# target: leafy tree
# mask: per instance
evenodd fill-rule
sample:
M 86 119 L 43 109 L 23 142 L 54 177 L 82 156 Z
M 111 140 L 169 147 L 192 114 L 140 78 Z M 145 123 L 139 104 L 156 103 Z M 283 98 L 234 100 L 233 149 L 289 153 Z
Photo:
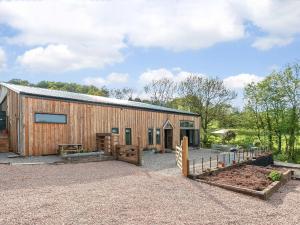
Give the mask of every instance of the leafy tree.
M 13 80 L 8 81 L 8 83 L 20 85 L 37 87 L 55 90 L 60 90 L 78 93 L 79 93 L 102 96 L 107 96 L 109 95 L 109 91 L 106 87 L 98 88 L 92 85 L 82 85 L 74 83 L 59 82 L 47 81 L 41 81 L 36 84 L 33 84 L 26 80 L 15 79 L 11 79 Z
M 203 132 L 203 143 L 207 146 L 208 136 L 208 130 L 209 124 L 223 112 L 229 102 L 236 97 L 236 93 L 225 87 L 223 81 L 217 78 L 213 78 L 203 77 L 191 75 L 183 81 L 180 85 L 180 93 L 182 97 L 184 97 L 191 111 L 195 112 L 199 114 L 201 119 L 201 125 Z

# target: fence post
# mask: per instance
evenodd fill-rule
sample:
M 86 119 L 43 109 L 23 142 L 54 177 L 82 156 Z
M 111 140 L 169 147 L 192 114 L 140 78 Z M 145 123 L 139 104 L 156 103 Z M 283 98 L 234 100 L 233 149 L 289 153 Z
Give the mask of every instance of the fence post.
M 189 174 L 189 164 L 188 147 L 188 137 L 184 136 L 183 138 L 182 147 L 182 172 L 185 177 L 187 177 Z

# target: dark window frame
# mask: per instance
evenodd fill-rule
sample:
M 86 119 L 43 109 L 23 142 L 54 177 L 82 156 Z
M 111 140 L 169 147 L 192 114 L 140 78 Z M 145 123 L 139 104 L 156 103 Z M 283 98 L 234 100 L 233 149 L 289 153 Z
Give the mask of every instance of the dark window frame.
M 51 124 L 67 124 L 68 122 L 68 115 L 66 114 L 52 113 L 36 112 L 34 114 L 34 122 L 36 123 Z M 38 115 L 49 115 L 64 116 L 65 118 L 65 122 L 49 122 L 41 121 L 37 121 L 37 117 L 36 116 Z
M 132 145 L 132 129 L 130 128 L 125 128 L 125 140 L 125 145 Z M 126 132 L 127 130 L 131 131 L 128 133 L 130 134 L 129 138 L 130 138 L 128 143 L 127 140 L 127 133 L 129 132 Z
M 148 134 L 147 132 L 148 141 L 148 145 L 153 145 L 154 143 L 154 129 L 152 128 L 148 128 Z M 150 136 L 151 133 L 151 138 Z
M 156 133 L 155 132 L 156 140 L 156 144 L 159 145 L 161 144 L 161 129 L 160 128 L 156 128 Z M 159 131 L 159 135 L 157 132 L 157 131 Z
M 118 127 L 114 127 L 112 128 L 111 129 L 111 133 L 115 134 L 119 134 L 119 128 Z M 118 130 L 116 131 L 118 132 L 113 132 L 114 129 Z
M 180 120 L 180 128 L 186 128 L 190 129 L 195 127 L 195 122 L 194 121 L 186 120 Z M 188 123 L 184 125 L 185 126 L 181 125 L 184 123 Z

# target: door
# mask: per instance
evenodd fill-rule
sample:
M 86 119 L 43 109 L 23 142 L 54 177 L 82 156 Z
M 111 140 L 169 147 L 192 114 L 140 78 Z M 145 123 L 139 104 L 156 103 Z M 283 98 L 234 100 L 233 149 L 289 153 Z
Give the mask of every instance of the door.
M 168 149 L 172 149 L 173 135 L 173 130 L 171 129 L 167 129 L 163 130 L 165 131 L 165 148 Z
M 0 111 L 0 131 L 2 131 L 6 129 L 6 112 L 4 111 Z

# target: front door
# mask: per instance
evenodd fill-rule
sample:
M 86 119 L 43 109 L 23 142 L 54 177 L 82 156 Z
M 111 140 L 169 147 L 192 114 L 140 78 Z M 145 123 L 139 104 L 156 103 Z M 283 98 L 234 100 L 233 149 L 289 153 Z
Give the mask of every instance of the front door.
M 165 135 L 165 148 L 168 149 L 172 149 L 173 135 L 173 130 L 171 129 L 165 129 L 164 131 L 165 133 L 164 137 Z
M 6 129 L 6 112 L 4 111 L 0 111 L 0 132 Z

